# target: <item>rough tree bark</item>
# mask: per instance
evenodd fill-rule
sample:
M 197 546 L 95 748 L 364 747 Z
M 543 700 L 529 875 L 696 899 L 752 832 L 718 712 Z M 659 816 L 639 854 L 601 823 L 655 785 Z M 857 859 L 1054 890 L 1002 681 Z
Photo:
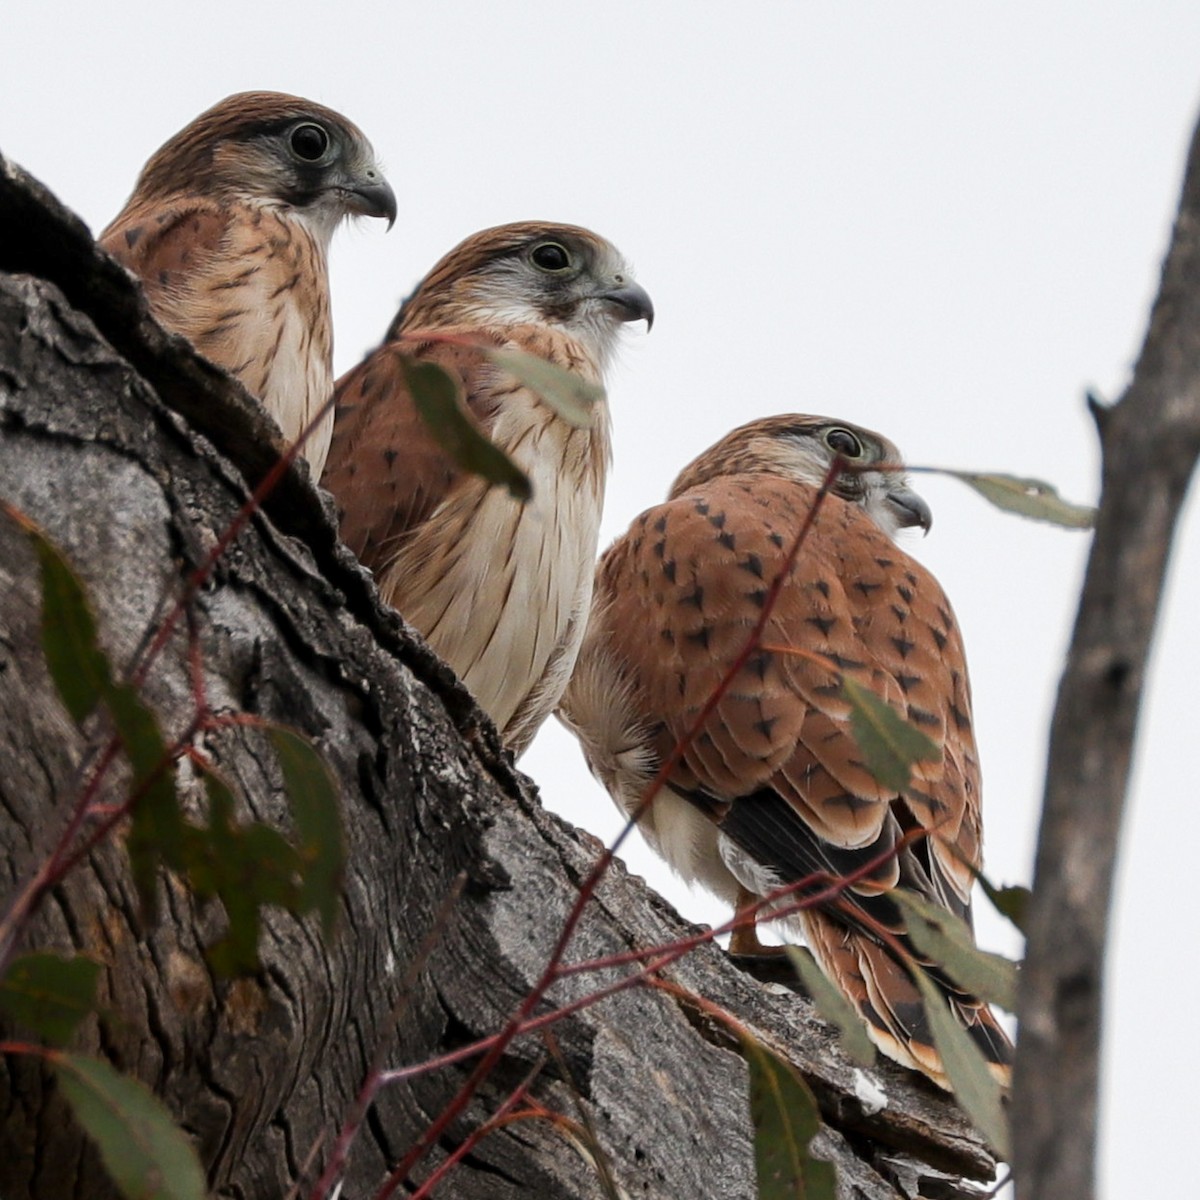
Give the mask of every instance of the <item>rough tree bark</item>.
M 1052 724 L 1049 763 L 1020 1000 L 1021 1028 L 1014 1083 L 1013 1114 L 1017 1191 L 1022 1200 L 1086 1200 L 1094 1194 L 1104 962 L 1114 869 L 1145 671 L 1174 530 L 1200 450 L 1200 125 L 1191 143 L 1179 211 L 1145 341 L 1129 388 L 1115 407 L 1092 406 L 1102 445 L 1102 496 L 1077 622 Z
M 22 946 L 82 950 L 103 962 L 103 1002 L 118 1019 L 87 1022 L 79 1042 L 153 1087 L 196 1141 L 215 1195 L 279 1200 L 320 1138 L 329 1146 L 380 1044 L 390 1065 L 411 1064 L 498 1030 L 536 980 L 598 845 L 544 811 L 461 686 L 395 615 L 380 607 L 371 581 L 336 539 L 329 502 L 309 485 L 303 463 L 284 478 L 193 604 L 209 703 L 216 711 L 257 713 L 297 728 L 314 741 L 340 781 L 349 860 L 339 937 L 326 946 L 312 923 L 272 910 L 265 921 L 260 975 L 230 984 L 210 975 L 200 949 L 221 927 L 221 913 L 198 907 L 176 880 L 162 879 L 158 917 L 141 918 L 120 841 L 103 845 L 52 894 L 25 931 Z M 183 579 L 227 526 L 278 454 L 270 426 L 239 387 L 153 324 L 128 277 L 94 249 L 88 230 L 34 182 L 0 158 L 0 496 L 40 523 L 84 578 L 111 660 L 126 664 Z M 659 992 L 634 988 L 564 1021 L 556 1028 L 571 1081 L 552 1063 L 533 1089 L 547 1107 L 574 1114 L 577 1092 L 627 1196 L 742 1200 L 755 1194 L 745 1064 L 727 1034 L 693 1006 Z M 838 1164 L 841 1197 L 961 1196 L 964 1178 L 989 1178 L 993 1160 L 953 1103 L 917 1076 L 883 1061 L 869 1073 L 888 1098 L 881 1112 L 865 1108 L 856 1071 L 803 996 L 750 979 L 709 945 L 668 970 L 669 979 L 725 1008 L 805 1074 L 823 1106 L 822 1152 Z M 25 882 L 58 836 L 88 743 L 57 701 L 38 647 L 39 587 L 29 539 L 0 518 L 0 899 Z M 100 1200 L 113 1192 L 45 1069 L 33 1058 L 0 1059 L 0 1196 Z M 463 1198 L 599 1196 L 594 1168 L 548 1124 L 524 1122 L 485 1139 L 438 1193 Z M 344 1195 L 366 1197 L 461 1085 L 470 1064 L 429 1074 L 383 1091 L 354 1146 Z M 578 959 L 671 941 L 690 931 L 669 907 L 618 866 L 603 880 L 570 950 Z M 203 749 L 237 785 L 255 819 L 287 824 L 282 785 L 257 733 L 235 727 L 204 738 Z M 416 1174 L 421 1178 L 505 1097 L 542 1051 L 533 1037 L 516 1042 L 486 1086 Z M 184 728 L 194 708 L 182 633 L 150 672 L 145 691 L 169 734 Z M 408 999 L 392 1017 L 405 971 L 461 870 L 468 881 Z M 597 986 L 579 976 L 555 987 L 559 1002 Z

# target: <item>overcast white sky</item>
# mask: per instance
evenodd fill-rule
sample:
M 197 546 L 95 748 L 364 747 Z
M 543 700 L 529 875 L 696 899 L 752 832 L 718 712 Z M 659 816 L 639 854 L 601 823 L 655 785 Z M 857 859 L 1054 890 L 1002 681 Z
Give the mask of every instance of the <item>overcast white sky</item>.
M 662 495 L 678 468 L 734 425 L 772 411 L 820 412 L 877 428 L 898 442 L 911 463 L 1008 470 L 1053 480 L 1071 499 L 1095 500 L 1098 453 L 1081 397 L 1086 386 L 1119 396 L 1141 338 L 1177 196 L 1187 139 L 1200 106 L 1200 5 L 1192 2 L 1058 4 L 593 2 L 279 3 L 8 3 L 3 11 L 0 148 L 41 178 L 97 231 L 118 211 L 148 153 L 202 110 L 231 91 L 266 88 L 297 92 L 343 111 L 371 136 L 400 199 L 400 218 L 389 236 L 373 221 L 338 236 L 333 263 L 339 371 L 380 338 L 400 297 L 451 246 L 476 228 L 535 217 L 587 224 L 631 257 L 659 312 L 652 336 L 633 331 L 612 387 L 616 465 L 608 496 L 605 542 Z M 1197 785 L 1177 748 L 1194 743 L 1200 652 L 1194 617 L 1200 567 L 1195 511 L 1182 529 L 1144 717 L 1123 862 L 1110 990 L 1103 1172 L 1108 1196 L 1177 1196 L 1194 1186 L 1196 1038 L 1184 1015 L 1200 977 L 1187 924 L 1200 837 Z M 952 480 L 915 479 L 936 514 L 932 535 L 907 547 L 940 576 L 968 638 L 983 759 L 989 873 L 999 881 L 1029 881 L 1047 728 L 1088 538 L 1000 515 Z M 567 734 L 548 727 L 521 764 L 539 781 L 547 804 L 608 839 L 619 823 Z M 719 908 L 680 887 L 637 846 L 628 861 L 696 920 L 723 920 Z M 1012 950 L 1000 924 L 982 916 L 982 939 Z

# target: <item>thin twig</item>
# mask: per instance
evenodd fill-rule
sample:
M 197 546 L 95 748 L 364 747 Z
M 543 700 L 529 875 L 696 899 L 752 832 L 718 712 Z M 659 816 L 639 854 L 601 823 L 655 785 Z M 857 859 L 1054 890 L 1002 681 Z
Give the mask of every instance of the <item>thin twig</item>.
M 432 1191 L 475 1146 L 489 1134 L 506 1123 L 505 1118 L 525 1097 L 533 1083 L 545 1065 L 545 1059 L 540 1057 L 522 1081 L 504 1101 L 489 1120 L 471 1132 L 449 1156 L 413 1194 L 411 1200 L 425 1200 L 431 1195 Z M 385 1200 L 405 1178 L 394 1173 L 376 1195 L 376 1200 Z
M 925 836 L 928 831 L 912 830 L 891 847 L 846 876 L 825 876 L 829 882 L 823 889 L 791 904 L 773 908 L 779 901 L 803 886 L 811 886 L 823 873 L 780 888 L 759 899 L 725 924 L 685 939 L 646 951 L 633 951 L 614 957 L 612 963 L 601 960 L 559 968 L 559 978 L 587 969 L 599 969 L 650 958 L 640 969 L 573 1001 L 538 1016 L 525 1019 L 512 1037 L 506 1038 L 505 1046 L 515 1037 L 542 1030 L 573 1014 L 643 982 L 677 961 L 697 946 L 742 926 L 761 909 L 772 907 L 772 918 L 781 918 L 836 900 L 846 888 L 876 870 L 907 845 Z M 504 1034 L 495 1034 L 413 1066 L 391 1069 L 382 1073 L 380 1083 L 386 1085 L 403 1081 L 458 1063 L 493 1049 Z
M 332 395 L 300 433 L 299 438 L 278 460 L 242 506 L 201 565 L 192 572 L 178 598 L 164 616 L 153 638 L 142 642 L 126 677 L 134 687 L 142 687 L 154 662 L 184 614 L 189 622 L 188 665 L 197 710 L 182 738 L 125 803 L 107 809 L 100 825 L 73 851 L 69 850 L 88 817 L 95 814 L 94 802 L 100 786 L 124 744 L 118 732 L 112 735 L 74 804 L 67 824 L 47 858 L 41 863 L 31 879 L 12 901 L 0 922 L 0 973 L 8 966 L 19 931 L 47 891 L 52 888 L 113 830 L 148 788 L 181 753 L 180 745 L 193 739 L 208 717 L 198 636 L 189 604 L 222 556 L 280 480 L 303 445 L 335 403 Z M 32 519 L 8 502 L 0 500 L 0 510 L 27 532 L 46 537 Z

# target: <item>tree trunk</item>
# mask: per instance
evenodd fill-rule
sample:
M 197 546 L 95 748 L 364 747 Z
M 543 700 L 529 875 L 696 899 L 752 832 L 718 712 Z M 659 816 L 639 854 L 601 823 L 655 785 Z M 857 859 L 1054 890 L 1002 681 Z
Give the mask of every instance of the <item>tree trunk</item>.
M 217 713 L 251 713 L 292 726 L 312 740 L 338 779 L 349 862 L 337 938 L 323 942 L 315 921 L 266 910 L 258 975 L 229 983 L 210 974 L 201 949 L 222 931 L 223 913 L 163 875 L 156 914 L 141 914 L 120 836 L 105 841 L 57 887 L 22 929 L 21 948 L 68 948 L 101 961 L 104 1016 L 87 1020 L 77 1042 L 150 1085 L 194 1139 L 216 1195 L 280 1199 L 313 1159 L 319 1171 L 378 1050 L 388 1066 L 415 1064 L 498 1031 L 538 979 L 583 878 L 599 854 L 595 840 L 546 813 L 461 685 L 378 597 L 369 578 L 336 539 L 331 506 L 298 465 L 287 472 L 190 605 L 208 706 Z M 108 657 L 121 671 L 279 455 L 271 426 L 241 388 L 150 321 L 137 288 L 41 186 L 0 159 L 0 497 L 41 525 L 83 577 Z M 550 1110 L 587 1117 L 627 1196 L 748 1198 L 756 1193 L 745 1065 L 734 1040 L 696 1006 L 651 988 L 633 987 L 555 1025 L 562 1054 L 540 1073 L 532 1092 Z M 663 972 L 674 983 L 724 1008 L 803 1073 L 822 1105 L 821 1152 L 838 1165 L 840 1197 L 959 1196 L 962 1178 L 989 1178 L 994 1162 L 955 1105 L 920 1078 L 885 1061 L 860 1074 L 802 995 L 750 979 L 710 944 Z M 39 646 L 39 570 L 29 538 L 0 515 L 0 879 L 11 896 L 30 878 L 60 836 L 99 718 L 77 728 L 59 702 Z M 44 1065 L 33 1056 L 0 1056 L 0 1196 L 92 1199 L 115 1194 Z M 438 1189 L 442 1196 L 572 1198 L 602 1195 L 594 1165 L 548 1121 L 522 1121 L 483 1139 Z M 369 1197 L 459 1089 L 474 1063 L 466 1061 L 383 1088 L 352 1146 L 343 1195 Z M 692 929 L 619 864 L 603 880 L 568 951 L 577 960 L 670 942 Z M 236 787 L 250 817 L 287 828 L 287 799 L 260 732 L 239 724 L 201 735 L 200 748 Z M 544 1052 L 532 1034 L 514 1042 L 470 1105 L 413 1173 L 420 1180 L 496 1108 Z M 185 730 L 197 704 L 185 626 L 157 660 L 142 689 L 170 738 Z M 627 967 L 556 983 L 553 1003 L 588 994 Z M 422 964 L 418 956 L 461 872 L 467 879 Z M 862 1074 L 870 1075 L 888 1098 L 880 1112 L 863 1105 Z M 200 790 L 184 763 L 179 784 L 189 804 Z

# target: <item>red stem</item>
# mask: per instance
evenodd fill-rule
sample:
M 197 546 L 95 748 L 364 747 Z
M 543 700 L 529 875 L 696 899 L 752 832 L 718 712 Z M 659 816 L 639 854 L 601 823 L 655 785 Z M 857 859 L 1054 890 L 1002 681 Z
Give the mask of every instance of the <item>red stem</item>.
M 132 681 L 137 687 L 144 681 L 150 667 L 165 645 L 194 596 L 205 583 L 215 566 L 289 469 L 305 443 L 333 406 L 336 397 L 331 395 L 301 432 L 298 438 L 274 463 L 215 543 L 199 566 L 189 575 L 179 596 L 163 620 L 132 677 Z
M 311 1191 L 312 1200 L 325 1200 L 342 1172 L 351 1146 L 369 1107 L 382 1084 L 384 1051 L 382 1041 L 377 1048 L 369 1070 L 352 1107 L 344 1121 L 328 1163 Z M 443 929 L 466 884 L 467 876 L 465 870 L 456 876 L 448 893 L 441 903 L 422 942 L 408 966 L 391 1013 L 391 1025 L 395 1024 L 415 985 L 418 977 L 434 951 Z
M 769 893 L 724 925 L 667 945 L 648 950 L 636 951 L 561 968 L 558 977 L 639 961 L 653 955 L 653 960 L 631 975 L 624 976 L 596 991 L 542 1015 L 524 1020 L 514 1036 L 522 1036 L 549 1026 L 608 997 L 645 981 L 701 944 L 745 923 L 751 916 L 801 887 L 810 886 L 823 877 L 831 880 L 827 887 L 790 905 L 783 906 L 772 916 L 785 917 L 837 898 L 846 888 L 874 871 L 912 842 L 927 836 L 928 831 L 913 830 L 903 836 L 898 843 L 844 877 L 819 873 Z M 495 1034 L 451 1052 L 412 1066 L 381 1072 L 380 1086 L 402 1081 L 466 1060 L 493 1047 L 503 1034 Z
M 505 1100 L 490 1119 L 471 1133 L 412 1195 L 411 1200 L 425 1200 L 432 1195 L 433 1190 L 476 1145 L 492 1132 L 508 1123 L 505 1118 L 525 1097 L 544 1064 L 540 1060 L 522 1082 Z M 389 1194 L 381 1191 L 379 1197 Z

